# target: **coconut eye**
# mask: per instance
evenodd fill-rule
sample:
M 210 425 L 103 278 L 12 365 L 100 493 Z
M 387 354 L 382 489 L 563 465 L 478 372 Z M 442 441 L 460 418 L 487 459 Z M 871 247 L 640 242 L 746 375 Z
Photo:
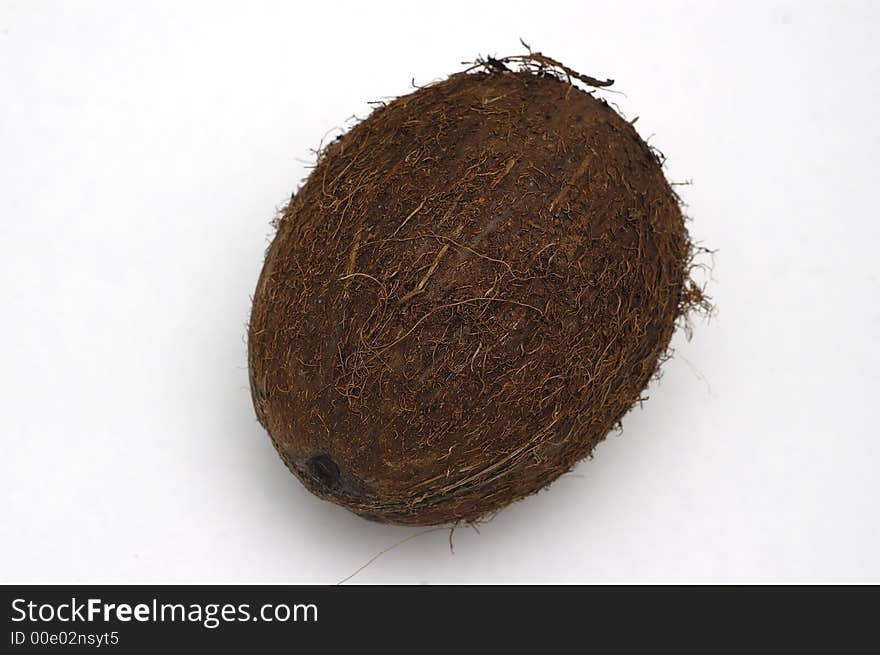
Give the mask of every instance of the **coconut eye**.
M 317 455 L 308 460 L 308 468 L 313 477 L 326 487 L 332 487 L 339 481 L 339 469 L 336 463 L 327 455 Z

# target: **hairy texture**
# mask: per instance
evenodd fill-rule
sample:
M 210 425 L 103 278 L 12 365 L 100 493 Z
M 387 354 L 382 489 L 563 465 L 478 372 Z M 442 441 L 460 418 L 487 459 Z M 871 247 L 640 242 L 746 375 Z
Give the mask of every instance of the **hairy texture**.
M 311 491 L 368 518 L 392 523 L 425 525 L 477 519 L 547 485 L 592 451 L 637 400 L 662 360 L 678 318 L 702 297 L 688 279 L 690 244 L 678 202 L 663 175 L 657 156 L 610 106 L 567 82 L 568 69 L 511 71 L 493 59 L 482 71 L 458 74 L 382 106 L 323 151 L 313 172 L 282 214 L 255 293 L 248 340 L 251 387 L 257 415 L 288 467 Z

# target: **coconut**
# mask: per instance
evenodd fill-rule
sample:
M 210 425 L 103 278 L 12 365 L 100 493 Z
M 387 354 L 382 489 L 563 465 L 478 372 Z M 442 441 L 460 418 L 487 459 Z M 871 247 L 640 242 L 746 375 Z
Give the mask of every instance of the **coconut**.
M 580 74 L 537 52 L 526 56 L 481 60 L 478 65 L 375 108 L 371 115 L 321 151 L 316 166 L 281 214 L 256 288 L 248 334 L 250 382 L 256 413 L 284 462 L 310 491 L 370 519 L 401 524 L 429 525 L 476 520 L 549 484 L 590 453 L 621 420 L 657 371 L 679 318 L 703 298 L 689 277 L 691 246 L 678 200 L 665 178 L 657 155 L 609 104 L 573 84 L 610 85 Z

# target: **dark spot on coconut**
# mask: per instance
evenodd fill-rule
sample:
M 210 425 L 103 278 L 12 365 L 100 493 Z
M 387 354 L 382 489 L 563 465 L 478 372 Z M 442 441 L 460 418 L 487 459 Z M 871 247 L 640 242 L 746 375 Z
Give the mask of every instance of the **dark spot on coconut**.
M 340 476 L 339 468 L 332 458 L 326 455 L 318 455 L 309 459 L 307 464 L 310 474 L 324 487 L 331 488 L 336 485 L 339 480 Z
M 322 151 L 312 173 L 282 213 L 255 292 L 248 339 L 250 377 L 257 414 L 287 464 L 311 491 L 374 521 L 423 525 L 475 520 L 544 487 L 589 455 L 636 401 L 662 361 L 679 318 L 707 301 L 689 277 L 692 249 L 678 200 L 663 174 L 660 160 L 627 120 L 572 81 L 600 88 L 611 83 L 581 74 L 538 52 L 493 60 L 385 104 Z

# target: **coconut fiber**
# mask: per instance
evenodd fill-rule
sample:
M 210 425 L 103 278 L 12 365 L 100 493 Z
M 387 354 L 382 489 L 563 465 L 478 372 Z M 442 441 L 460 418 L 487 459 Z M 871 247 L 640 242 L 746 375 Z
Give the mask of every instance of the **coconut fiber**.
M 281 215 L 256 288 L 248 337 L 250 381 L 257 416 L 287 466 L 310 491 L 372 520 L 423 525 L 475 520 L 547 485 L 589 454 L 640 397 L 664 356 L 678 319 L 704 299 L 689 277 L 691 247 L 678 200 L 664 177 L 658 156 L 610 105 L 572 83 L 606 86 L 538 53 L 481 61 L 475 67 L 377 107 L 370 116 L 321 151 L 314 170 Z

